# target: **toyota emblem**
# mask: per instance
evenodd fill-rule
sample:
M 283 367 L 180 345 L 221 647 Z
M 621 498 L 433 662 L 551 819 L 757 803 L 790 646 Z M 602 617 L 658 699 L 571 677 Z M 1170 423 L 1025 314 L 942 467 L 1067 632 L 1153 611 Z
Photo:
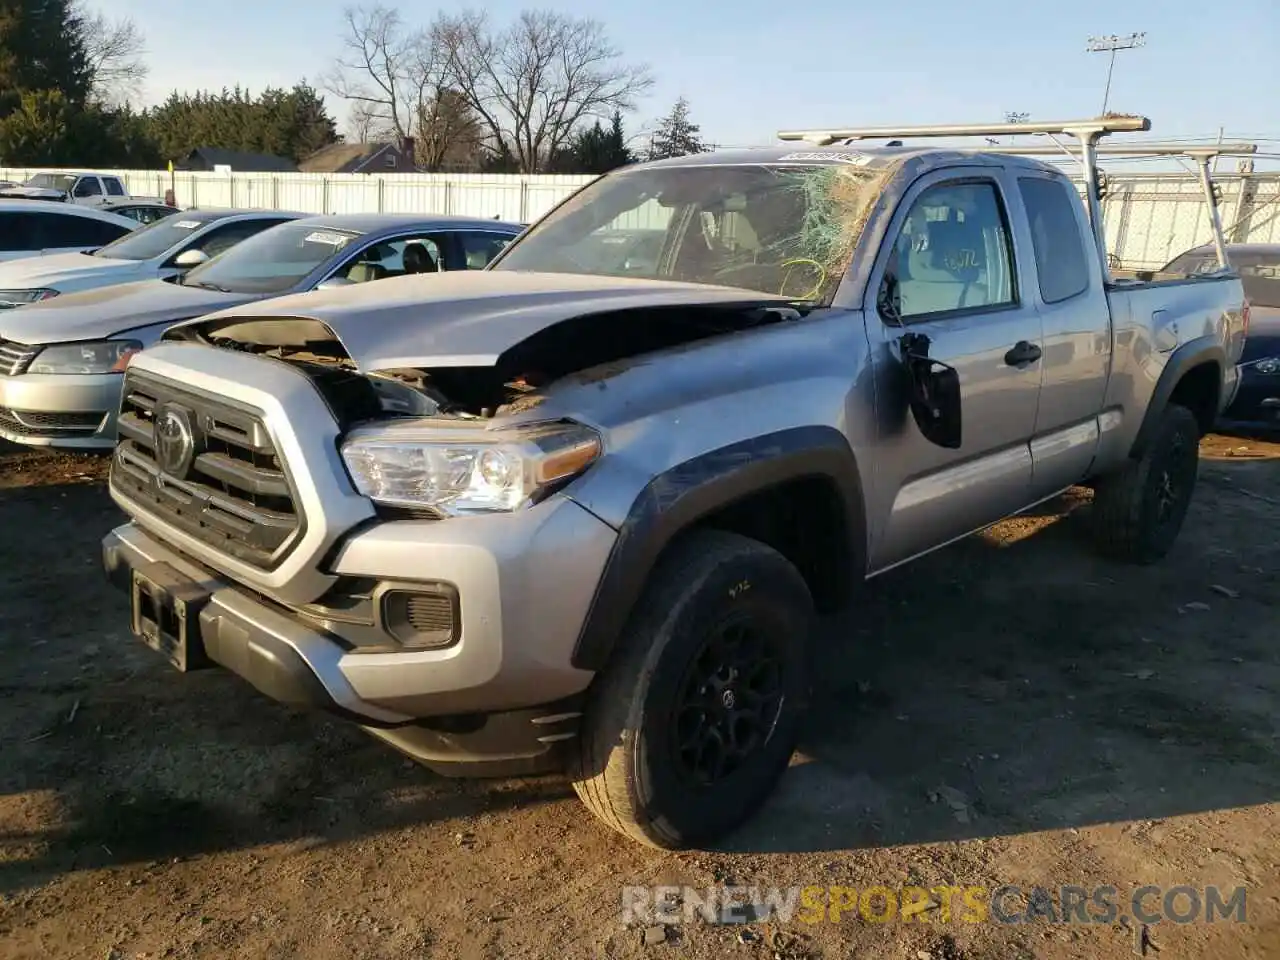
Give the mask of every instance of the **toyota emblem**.
M 195 441 L 189 413 L 181 407 L 163 406 L 157 412 L 154 425 L 154 446 L 157 463 L 162 472 L 177 479 L 184 478 L 192 463 L 195 453 Z

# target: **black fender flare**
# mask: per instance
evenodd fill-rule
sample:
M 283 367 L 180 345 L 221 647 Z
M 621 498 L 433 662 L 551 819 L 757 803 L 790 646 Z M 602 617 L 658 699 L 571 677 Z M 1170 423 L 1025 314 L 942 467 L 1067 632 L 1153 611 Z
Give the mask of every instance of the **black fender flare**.
M 607 664 L 613 649 L 663 550 L 680 534 L 704 518 L 737 501 L 789 481 L 814 478 L 828 479 L 838 491 L 846 528 L 854 542 L 853 565 L 865 564 L 865 515 L 863 490 L 857 463 L 847 438 L 832 427 L 812 426 L 782 430 L 713 450 L 677 465 L 651 479 L 633 502 L 606 564 L 571 657 L 573 667 L 597 672 Z
M 1216 363 L 1222 372 L 1226 370 L 1227 362 L 1225 348 L 1215 339 L 1205 337 L 1190 341 L 1177 348 L 1170 356 L 1156 383 L 1151 399 L 1130 450 L 1130 458 L 1140 459 L 1152 437 L 1176 387 L 1188 371 L 1205 363 Z M 1214 409 L 1216 415 L 1221 399 L 1221 382 Z

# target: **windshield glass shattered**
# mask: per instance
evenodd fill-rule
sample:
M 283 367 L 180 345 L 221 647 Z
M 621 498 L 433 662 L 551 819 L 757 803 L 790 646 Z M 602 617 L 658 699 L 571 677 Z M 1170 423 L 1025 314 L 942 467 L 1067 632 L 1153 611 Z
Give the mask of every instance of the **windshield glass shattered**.
M 827 303 L 844 273 L 888 170 L 844 162 L 795 166 L 758 164 L 641 168 L 607 176 L 584 189 L 515 243 L 491 269 L 552 272 L 674 280 L 739 288 Z

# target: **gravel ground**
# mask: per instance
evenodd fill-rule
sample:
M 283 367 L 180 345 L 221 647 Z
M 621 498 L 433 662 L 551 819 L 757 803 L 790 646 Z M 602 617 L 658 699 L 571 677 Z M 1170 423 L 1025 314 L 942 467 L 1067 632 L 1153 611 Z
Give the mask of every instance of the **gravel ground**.
M 1280 609 L 1280 446 L 1260 438 L 1213 436 L 1202 447 L 1202 481 L 1177 551 L 1161 565 L 1135 570 L 1094 559 L 1082 537 L 1083 498 L 1066 498 L 877 580 L 848 616 L 824 626 L 824 687 L 795 765 L 763 813 L 717 850 L 665 855 L 638 847 L 596 826 L 561 780 L 455 781 L 433 776 L 338 721 L 284 710 L 219 670 L 179 676 L 128 635 L 126 599 L 108 588 L 98 570 L 98 538 L 120 518 L 104 491 L 104 459 L 0 450 L 0 906 L 0 958 L 594 958 L 1067 958 L 1280 957 Z M 847 887 L 1114 885 L 1122 907 L 1142 884 L 1246 887 L 1247 922 L 1073 924 L 974 922 L 930 908 L 924 924 L 846 912 L 838 923 L 776 917 L 743 924 L 622 922 L 623 887 L 649 884 Z

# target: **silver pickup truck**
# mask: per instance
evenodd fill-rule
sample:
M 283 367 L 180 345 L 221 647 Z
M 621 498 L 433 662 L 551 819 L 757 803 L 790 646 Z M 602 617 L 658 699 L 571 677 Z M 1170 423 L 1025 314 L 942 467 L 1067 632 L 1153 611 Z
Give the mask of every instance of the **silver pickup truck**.
M 129 363 L 109 489 L 131 519 L 104 539 L 104 568 L 131 595 L 133 632 L 184 670 L 217 663 L 284 704 L 321 708 L 352 721 L 427 766 L 454 775 L 567 771 L 584 803 L 611 827 L 641 842 L 670 849 L 711 842 L 749 817 L 788 767 L 809 695 L 815 616 L 840 609 L 854 585 L 1082 483 L 1093 487 L 1098 547 L 1121 561 L 1154 562 L 1173 546 L 1197 480 L 1197 440 L 1232 397 L 1247 320 L 1240 278 L 1228 269 L 1153 283 L 1110 279 L 1096 194 L 1096 143 L 1108 133 L 1149 129 L 1144 117 L 1066 123 L 782 134 L 785 146 L 691 156 L 625 168 L 597 179 L 535 224 L 483 271 L 412 277 L 243 305 L 179 325 Z M 864 147 L 866 139 L 1025 133 L 1077 135 L 1088 180 L 1087 207 L 1067 176 L 1049 163 L 983 150 Z

